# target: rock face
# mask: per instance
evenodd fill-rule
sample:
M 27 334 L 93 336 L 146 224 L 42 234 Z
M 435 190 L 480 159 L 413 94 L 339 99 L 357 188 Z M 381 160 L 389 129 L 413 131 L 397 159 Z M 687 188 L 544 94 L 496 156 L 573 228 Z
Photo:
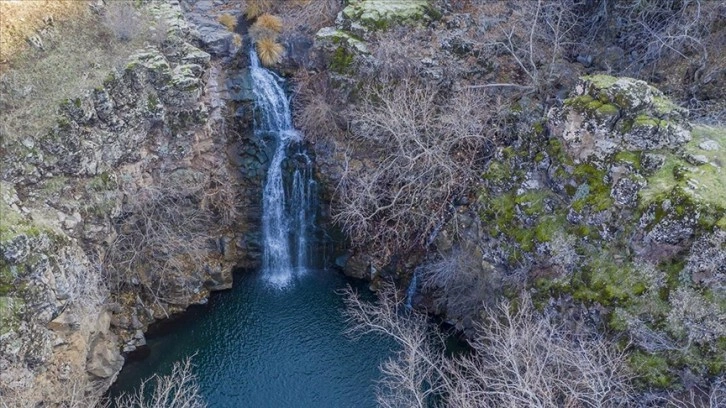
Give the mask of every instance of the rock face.
M 629 150 L 651 150 L 677 147 L 690 140 L 686 118 L 687 112 L 673 103 L 660 92 L 643 81 L 629 78 L 617 78 L 605 75 L 595 75 L 583 78 L 577 86 L 574 96 L 566 100 L 564 109 L 552 111 L 550 126 L 555 133 L 561 134 L 569 153 L 579 162 L 587 160 L 592 156 L 599 161 L 618 151 Z
M 252 211 L 264 168 L 263 146 L 239 148 L 249 136 L 239 139 L 231 137 L 249 126 L 249 113 L 233 124 L 229 119 L 230 86 L 241 81 L 225 78 L 219 61 L 192 43 L 199 40 L 198 27 L 188 24 L 177 0 L 146 5 L 153 17 L 167 20 L 170 34 L 162 46 L 138 50 L 120 71 L 111 72 L 100 87 L 60 104 L 55 128 L 36 140 L 9 141 L 4 145 L 0 190 L 0 395 L 21 395 L 29 389 L 47 403 L 61 401 L 68 396 L 60 390 L 83 386 L 87 376 L 100 390 L 112 382 L 125 361 L 121 353 L 145 344 L 143 330 L 153 321 L 184 309 L 190 304 L 204 302 L 209 291 L 231 288 L 233 267 L 253 267 L 259 257 L 255 234 L 247 226 L 259 223 L 259 214 Z M 164 214 L 171 215 L 163 229 L 167 235 L 134 233 L 141 227 L 159 230 L 151 222 Z M 137 257 L 154 254 L 139 263 L 127 262 L 130 248 Z M 251 112 L 249 98 L 239 98 L 239 110 Z M 248 167 L 252 157 L 257 164 L 254 172 Z
M 726 228 L 725 128 L 688 123 L 688 113 L 644 80 L 606 75 L 581 75 L 584 67 L 557 61 L 553 86 L 558 95 L 554 107 L 542 112 L 534 96 L 524 95 L 510 100 L 504 108 L 507 124 L 490 150 L 481 152 L 482 166 L 470 195 L 452 200 L 446 218 L 420 238 L 422 251 L 391 256 L 366 251 L 365 244 L 335 262 L 349 275 L 364 279 L 399 278 L 404 287 L 415 269 L 418 279 L 412 302 L 423 310 L 439 314 L 466 333 L 482 314 L 481 305 L 503 296 L 513 297 L 527 289 L 541 306 L 568 325 L 586 324 L 610 330 L 633 340 L 632 366 L 646 384 L 664 387 L 722 371 L 726 284 L 721 253 L 726 253 L 722 237 Z M 467 13 L 444 15 L 439 21 L 386 19 L 383 13 L 362 10 L 375 2 L 351 2 L 333 26 L 317 31 L 316 46 L 326 60 L 330 82 L 343 112 L 337 113 L 354 125 L 357 111 L 346 107 L 360 102 L 360 89 L 371 84 L 387 86 L 408 75 L 445 93 L 482 82 L 505 101 L 514 75 L 507 73 L 506 59 L 489 56 L 466 34 L 478 29 L 481 35 L 493 35 L 485 18 L 477 25 Z M 320 178 L 329 186 L 337 186 L 348 175 L 380 166 L 381 158 L 361 147 L 365 133 L 350 125 L 344 138 L 316 137 L 314 146 Z M 496 9 L 491 15 L 505 19 L 507 11 Z M 399 23 L 414 25 L 395 30 Z M 336 192 L 330 192 L 335 207 Z
M 348 2 L 347 6 L 343 9 L 339 18 L 344 28 L 358 35 L 362 35 L 369 31 L 381 30 L 390 27 L 391 25 L 403 23 L 411 23 L 423 20 L 430 20 L 429 14 L 432 10 L 429 5 L 427 0 L 355 0 Z

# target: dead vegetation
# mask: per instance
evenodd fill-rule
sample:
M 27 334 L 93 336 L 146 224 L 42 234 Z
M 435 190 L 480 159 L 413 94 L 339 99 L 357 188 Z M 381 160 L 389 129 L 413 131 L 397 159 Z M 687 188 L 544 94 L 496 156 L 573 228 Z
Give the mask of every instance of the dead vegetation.
M 342 8 L 342 2 L 339 0 L 294 0 L 280 12 L 288 27 L 293 28 L 299 28 L 309 33 L 315 33 L 321 28 L 332 25 L 338 13 Z
M 377 391 L 377 402 L 384 407 L 411 407 L 450 406 L 463 407 L 622 407 L 633 406 L 632 378 L 625 363 L 625 355 L 596 333 L 589 331 L 573 332 L 536 311 L 528 297 L 524 294 L 516 306 L 505 301 L 495 308 L 486 310 L 486 321 L 478 325 L 471 343 L 471 352 L 450 356 L 445 353 L 444 334 L 429 324 L 425 315 L 403 312 L 403 300 L 393 286 L 383 285 L 378 304 L 364 302 L 350 289 L 345 292 L 346 314 L 352 335 L 373 333 L 392 338 L 399 347 L 397 353 L 381 365 L 383 376 Z
M 63 386 L 55 390 L 54 401 L 61 401 L 60 405 L 49 405 L 66 408 L 108 408 L 112 407 L 121 408 L 205 408 L 207 405 L 200 394 L 200 390 L 194 373 L 191 359 L 188 358 L 174 364 L 171 373 L 165 376 L 155 375 L 143 381 L 141 385 L 134 393 L 121 395 L 114 400 L 113 404 L 102 396 L 104 390 L 97 389 L 82 370 L 77 370 L 71 373 L 73 376 L 63 381 Z M 15 391 L 11 389 L 0 390 L 0 408 L 35 408 L 48 406 L 49 400 L 37 386 L 32 388 L 20 388 Z
M 131 53 L 143 44 L 150 23 L 138 15 L 131 5 L 125 2 L 115 2 L 101 17 L 87 7 L 76 10 L 73 18 L 48 25 L 43 36 L 39 37 L 38 44 L 23 50 L 19 50 L 10 57 L 9 62 L 0 74 L 0 109 L 3 113 L 3 120 L 0 126 L 0 140 L 10 140 L 37 139 L 55 124 L 58 104 L 65 99 L 78 96 L 85 90 L 100 86 L 110 71 L 121 67 Z M 71 2 L 77 4 L 86 2 Z
M 105 280 L 114 293 L 120 293 L 130 286 L 141 286 L 145 293 L 161 305 L 175 302 L 174 296 L 189 297 L 193 289 L 199 287 L 198 282 L 188 281 L 194 277 L 188 271 L 201 269 L 209 251 L 209 226 L 213 224 L 214 213 L 202 205 L 203 193 L 202 188 L 190 189 L 170 184 L 125 191 L 126 201 L 124 212 L 116 221 L 117 235 L 108 248 L 104 261 Z
M 351 113 L 349 138 L 359 152 L 376 163 L 375 167 L 352 166 L 348 160 L 337 189 L 333 216 L 355 243 L 371 247 L 386 260 L 395 253 L 421 247 L 434 226 L 443 220 L 454 202 L 465 198 L 476 179 L 478 166 L 487 158 L 489 149 L 497 136 L 497 103 L 485 94 L 472 90 L 462 90 L 449 93 L 429 83 L 424 83 L 408 78 L 384 88 L 371 86 Z
M 166 376 L 155 375 L 143 381 L 140 387 L 133 394 L 121 396 L 115 400 L 114 406 L 118 408 L 205 408 L 207 405 L 200 393 L 200 389 L 193 371 L 192 361 L 188 358 L 180 362 L 175 363 L 170 374 Z M 148 392 L 151 387 L 152 391 Z

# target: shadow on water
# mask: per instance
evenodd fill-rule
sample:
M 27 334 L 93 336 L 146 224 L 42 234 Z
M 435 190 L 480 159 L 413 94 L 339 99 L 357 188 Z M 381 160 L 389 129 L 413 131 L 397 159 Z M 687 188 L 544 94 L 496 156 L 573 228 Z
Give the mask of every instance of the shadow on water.
M 374 384 L 379 377 L 378 365 L 390 355 L 393 345 L 389 340 L 371 336 L 352 341 L 342 333 L 345 328 L 342 297 L 335 292 L 350 283 L 362 294 L 373 297 L 362 282 L 352 282 L 336 272 L 327 270 L 313 270 L 299 276 L 293 284 L 283 289 L 271 286 L 256 272 L 237 273 L 233 290 L 214 294 L 207 305 L 194 307 L 179 317 L 156 326 L 148 333 L 148 354 L 142 358 L 129 361 L 110 392 L 111 396 L 134 390 L 142 380 L 155 374 L 164 375 L 170 373 L 173 363 L 191 355 L 203 396 L 211 407 L 375 407 Z

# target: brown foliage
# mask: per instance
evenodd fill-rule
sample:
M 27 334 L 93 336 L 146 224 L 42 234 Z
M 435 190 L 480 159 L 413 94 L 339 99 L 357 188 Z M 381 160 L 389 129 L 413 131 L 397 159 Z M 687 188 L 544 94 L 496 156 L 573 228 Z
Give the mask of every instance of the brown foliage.
M 255 42 L 257 52 L 261 63 L 266 66 L 271 66 L 280 62 L 284 53 L 284 47 L 274 39 L 270 38 L 261 38 Z
M 270 11 L 273 6 L 273 2 L 270 0 L 246 0 L 246 5 L 244 13 L 247 19 L 251 20 L 261 15 Z
M 237 21 L 236 17 L 230 14 L 223 14 L 218 17 L 218 21 L 228 29 L 229 31 L 234 32 L 235 29 L 237 25 Z

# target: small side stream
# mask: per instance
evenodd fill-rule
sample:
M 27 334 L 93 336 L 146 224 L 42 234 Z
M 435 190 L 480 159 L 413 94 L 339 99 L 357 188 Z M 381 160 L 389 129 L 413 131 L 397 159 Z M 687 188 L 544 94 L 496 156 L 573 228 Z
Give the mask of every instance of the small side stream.
M 388 340 L 375 337 L 352 340 L 341 334 L 345 327 L 341 312 L 343 307 L 342 298 L 334 292 L 351 282 L 334 271 L 312 270 L 298 278 L 284 291 L 261 279 L 260 272 L 237 273 L 233 290 L 214 294 L 207 305 L 193 307 L 181 317 L 163 325 L 161 331 L 148 336 L 149 354 L 145 359 L 130 362 L 125 366 L 110 394 L 134 390 L 143 378 L 156 374 L 164 375 L 169 373 L 174 362 L 191 355 L 203 396 L 211 407 L 375 407 L 374 387 L 379 375 L 378 366 L 390 353 L 392 345 Z M 357 283 L 359 292 L 368 293 L 363 284 Z

